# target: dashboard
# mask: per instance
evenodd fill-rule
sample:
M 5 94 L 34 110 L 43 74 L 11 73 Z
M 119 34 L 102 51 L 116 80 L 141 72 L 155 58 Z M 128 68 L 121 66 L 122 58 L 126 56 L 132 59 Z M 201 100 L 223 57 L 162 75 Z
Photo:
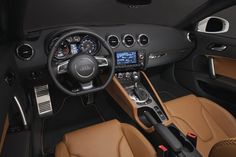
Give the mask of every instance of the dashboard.
M 21 73 L 28 77 L 32 72 L 36 72 L 47 67 L 48 54 L 58 39 L 58 36 L 65 31 L 77 29 L 87 29 L 91 30 L 103 38 L 110 46 L 114 53 L 116 60 L 116 67 L 118 69 L 124 66 L 129 68 L 130 67 L 140 66 L 144 69 L 170 64 L 181 60 L 191 53 L 195 46 L 194 36 L 189 32 L 184 31 L 173 28 L 155 25 L 141 24 L 128 24 L 126 25 L 96 26 L 88 26 L 80 27 L 76 26 L 66 27 L 50 28 L 42 30 L 35 30 L 31 32 L 26 32 L 26 40 L 20 42 L 15 44 L 15 57 L 16 63 Z M 101 45 L 101 43 L 91 36 L 84 34 L 73 34 L 60 43 L 60 47 L 56 50 L 54 58 L 58 62 L 66 60 L 80 53 L 87 53 L 93 55 L 106 55 L 106 50 Z

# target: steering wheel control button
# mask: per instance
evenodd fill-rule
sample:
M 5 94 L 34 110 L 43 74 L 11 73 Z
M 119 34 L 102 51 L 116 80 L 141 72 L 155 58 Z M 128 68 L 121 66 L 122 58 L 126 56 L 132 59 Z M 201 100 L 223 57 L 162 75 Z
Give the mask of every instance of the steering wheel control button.
M 97 60 L 99 68 L 100 67 L 107 67 L 109 64 L 107 58 L 103 57 L 101 57 L 95 56 L 96 61 Z
M 83 83 L 92 81 L 96 76 L 98 72 L 98 65 L 96 60 L 95 57 L 86 54 L 82 54 L 75 57 L 70 61 L 68 66 L 69 72 L 74 78 Z
M 135 42 L 135 40 L 133 36 L 134 35 L 128 34 L 124 35 L 122 42 L 123 42 L 123 43 L 126 47 L 130 47 L 134 46 Z
M 67 72 L 67 71 L 69 60 L 64 62 L 63 62 L 58 65 L 57 68 L 57 73 L 59 74 L 63 74 Z

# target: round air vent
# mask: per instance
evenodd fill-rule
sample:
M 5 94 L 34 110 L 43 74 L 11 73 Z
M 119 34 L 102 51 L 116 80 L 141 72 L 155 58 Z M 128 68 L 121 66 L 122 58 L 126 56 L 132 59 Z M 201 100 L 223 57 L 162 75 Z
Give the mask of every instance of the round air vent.
M 126 34 L 123 38 L 123 42 L 122 40 L 123 44 L 127 47 L 131 47 L 134 46 L 135 42 L 135 41 L 134 37 L 130 34 Z
M 190 42 L 194 42 L 196 37 L 195 36 L 193 33 L 189 32 L 187 34 L 187 40 Z
M 34 51 L 31 45 L 27 44 L 23 44 L 19 46 L 18 46 L 16 50 L 16 53 L 19 58 L 23 60 L 29 60 L 33 57 L 34 53 Z
M 149 41 L 149 39 L 147 35 L 145 34 L 140 34 L 138 37 L 138 44 L 139 42 L 140 46 L 144 46 L 148 45 Z
M 107 39 L 107 41 L 112 48 L 114 48 L 118 47 L 120 42 L 119 38 L 115 35 L 109 35 Z

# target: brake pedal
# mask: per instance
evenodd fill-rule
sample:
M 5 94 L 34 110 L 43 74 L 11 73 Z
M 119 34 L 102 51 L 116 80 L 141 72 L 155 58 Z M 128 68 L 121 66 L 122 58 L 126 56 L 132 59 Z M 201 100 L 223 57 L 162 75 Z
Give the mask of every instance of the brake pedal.
M 37 105 L 38 113 L 40 117 L 46 117 L 52 115 L 53 113 L 52 105 L 50 96 L 49 89 L 48 85 L 42 85 L 44 86 L 40 86 L 34 87 L 34 91 Z

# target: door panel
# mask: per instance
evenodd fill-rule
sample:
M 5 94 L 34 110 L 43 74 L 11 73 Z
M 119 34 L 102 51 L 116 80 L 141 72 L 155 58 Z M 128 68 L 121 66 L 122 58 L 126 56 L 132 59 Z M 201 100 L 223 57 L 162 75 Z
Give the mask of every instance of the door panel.
M 175 75 L 178 82 L 196 94 L 210 99 L 220 104 L 234 115 L 236 116 L 236 97 L 235 99 L 236 91 L 236 39 L 224 37 L 220 35 L 212 35 L 201 33 L 196 33 L 197 46 L 192 55 L 187 58 L 183 61 L 176 64 Z M 212 50 L 208 47 L 213 43 L 227 45 L 227 49 L 221 52 Z M 212 78 L 210 67 L 209 57 L 212 57 L 214 61 L 214 66 L 216 77 Z
M 196 37 L 196 47 L 192 54 L 182 62 L 176 64 L 175 73 L 176 78 L 179 83 L 187 88 L 199 96 L 202 96 L 211 99 L 216 102 L 217 102 L 229 111 L 236 116 L 236 56 L 236 19 L 233 17 L 236 13 L 236 5 L 231 7 L 223 10 L 211 16 L 215 16 L 220 17 L 229 21 L 230 26 L 228 32 L 223 33 L 219 34 L 209 34 L 205 33 L 193 32 Z

